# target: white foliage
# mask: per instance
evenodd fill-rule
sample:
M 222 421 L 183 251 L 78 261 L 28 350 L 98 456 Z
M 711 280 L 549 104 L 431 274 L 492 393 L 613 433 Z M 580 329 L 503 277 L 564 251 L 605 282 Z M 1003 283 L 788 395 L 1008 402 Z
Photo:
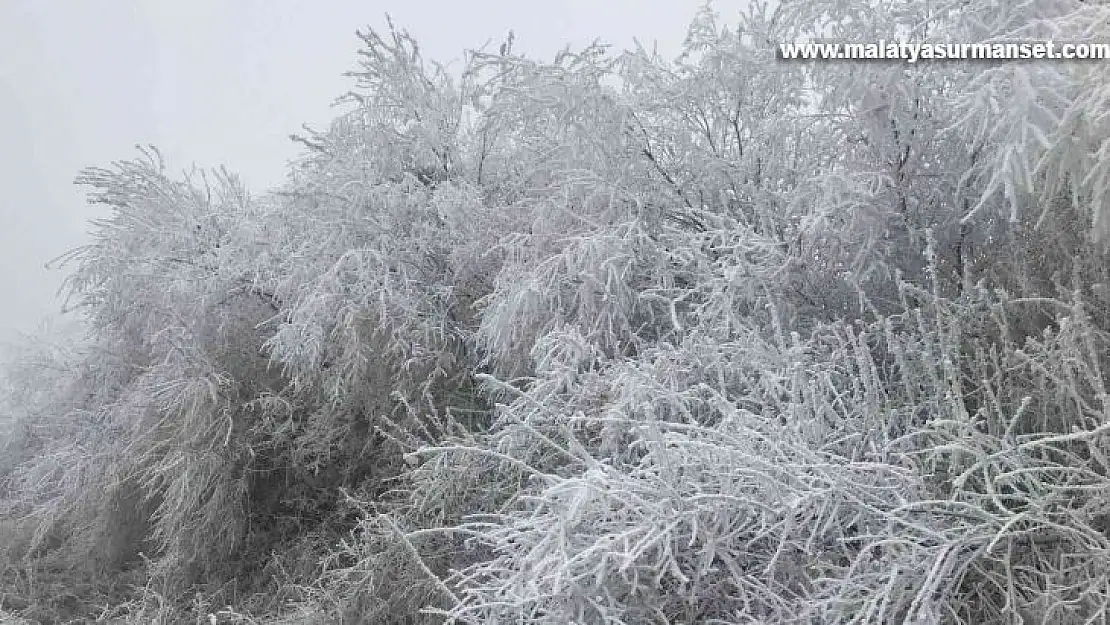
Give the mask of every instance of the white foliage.
M 775 58 L 775 44 L 789 40 L 909 38 L 974 41 L 1044 38 L 1090 42 L 1104 36 L 1110 14 L 1104 2 L 792 1 L 752 5 L 728 28 L 708 7 L 695 16 L 680 56 L 671 62 L 641 48 L 614 56 L 600 43 L 541 62 L 519 56 L 508 40 L 499 53 L 472 52 L 460 79 L 427 61 L 404 30 L 367 31 L 354 91 L 331 126 L 297 138 L 307 149 L 281 189 L 250 199 L 230 174 L 171 180 L 156 154 L 83 173 L 93 200 L 114 208 L 77 260 L 68 288 L 90 323 L 90 344 L 41 379 L 10 376 L 18 461 L 0 465 L 7 516 L 26 525 L 25 557 L 53 548 L 91 550 L 117 519 L 139 518 L 132 530 L 159 550 L 147 569 L 172 594 L 204 579 L 235 579 L 238 560 L 271 572 L 287 561 L 266 539 L 316 549 L 294 584 L 304 619 L 356 621 L 494 623 L 864 623 L 1093 622 L 1107 610 L 1107 390 L 1107 207 L 1110 200 L 1110 73 L 1082 63 L 788 63 Z

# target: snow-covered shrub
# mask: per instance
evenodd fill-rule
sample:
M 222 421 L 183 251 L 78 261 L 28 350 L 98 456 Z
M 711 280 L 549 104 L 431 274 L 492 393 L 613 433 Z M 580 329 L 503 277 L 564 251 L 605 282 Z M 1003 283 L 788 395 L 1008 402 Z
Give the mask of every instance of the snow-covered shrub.
M 307 150 L 279 189 L 251 198 L 227 172 L 172 179 L 155 153 L 82 174 L 93 200 L 114 209 L 76 260 L 68 288 L 90 331 L 75 353 L 43 359 L 26 354 L 12 371 L 0 481 L 0 538 L 12 593 L 41 603 L 61 576 L 102 575 L 81 601 L 112 604 L 99 618 L 127 622 L 662 623 L 897 623 L 1092 622 L 1107 610 L 1107 340 L 1110 327 L 1105 214 L 1108 76 L 1092 63 L 802 63 L 777 59 L 776 43 L 818 39 L 868 41 L 897 36 L 926 40 L 1099 39 L 1110 20 L 1105 2 L 929 3 L 831 0 L 754 3 L 728 28 L 708 7 L 696 15 L 680 57 L 670 62 L 640 47 L 616 56 L 599 43 L 543 62 L 517 55 L 509 38 L 498 53 L 472 52 L 460 77 L 426 61 L 404 30 L 366 31 L 354 90 L 330 127 L 296 138 Z M 19 377 L 38 361 L 53 363 L 53 374 Z

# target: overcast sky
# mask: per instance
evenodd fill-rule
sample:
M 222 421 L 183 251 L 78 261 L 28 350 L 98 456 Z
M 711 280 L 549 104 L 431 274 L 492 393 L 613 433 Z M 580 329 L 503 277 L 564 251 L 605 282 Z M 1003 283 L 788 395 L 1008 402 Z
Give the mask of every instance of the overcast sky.
M 32 329 L 61 306 L 54 296 L 64 274 L 46 269 L 43 263 L 84 242 L 88 219 L 96 215 L 72 180 L 81 167 L 136 157 L 135 144 L 155 144 L 172 170 L 223 165 L 239 173 L 250 188 L 260 191 L 282 180 L 285 164 L 298 153 L 287 137 L 304 123 L 319 127 L 331 119 L 330 102 L 353 85 L 342 73 L 355 67 L 358 43 L 353 30 L 368 25 L 383 27 L 385 12 L 415 36 L 427 58 L 443 62 L 461 58 L 462 50 L 500 41 L 510 29 L 515 30 L 517 51 L 549 58 L 566 44 L 577 46 L 599 38 L 619 48 L 631 47 L 635 36 L 647 45 L 658 40 L 661 52 L 673 57 L 701 0 L 403 0 L 0 0 L 0 332 Z M 713 6 L 730 22 L 744 0 L 715 0 Z

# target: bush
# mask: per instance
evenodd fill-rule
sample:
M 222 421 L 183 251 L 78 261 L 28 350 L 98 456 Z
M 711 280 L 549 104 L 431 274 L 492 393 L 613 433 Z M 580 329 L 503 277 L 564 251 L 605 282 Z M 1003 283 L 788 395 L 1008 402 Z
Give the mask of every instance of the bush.
M 899 32 L 929 40 L 1088 39 L 1108 19 L 1108 7 L 1076 0 L 1008 6 L 974 2 L 926 15 L 918 5 L 861 2 L 755 4 L 729 29 L 707 8 L 695 16 L 681 56 L 669 62 L 641 48 L 613 56 L 600 44 L 541 63 L 514 53 L 511 36 L 498 54 L 471 52 L 461 78 L 425 61 L 404 30 L 366 31 L 355 91 L 330 127 L 295 138 L 306 150 L 282 187 L 253 198 L 224 170 L 170 179 L 156 150 L 80 175 L 92 201 L 112 208 L 89 245 L 73 253 L 67 287 L 86 334 L 68 350 L 39 346 L 17 355 L 8 370 L 0 477 L 0 608 L 32 620 L 154 623 L 898 623 L 1093 622 L 1107 610 L 1107 344 L 1106 147 L 1106 74 L 1076 63 L 800 63 L 777 59 L 773 43 L 824 37 L 867 42 Z

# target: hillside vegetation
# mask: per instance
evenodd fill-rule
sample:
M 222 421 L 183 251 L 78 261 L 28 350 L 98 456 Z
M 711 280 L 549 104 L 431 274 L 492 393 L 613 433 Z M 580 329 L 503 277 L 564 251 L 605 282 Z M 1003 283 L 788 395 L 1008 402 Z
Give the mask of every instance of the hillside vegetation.
M 67 257 L 69 304 L 84 323 L 83 336 L 29 341 L 8 358 L 0 433 L 0 623 L 682 624 L 1105 623 L 1110 606 L 1110 112 L 1110 61 L 804 62 L 778 59 L 776 43 L 824 37 L 837 41 L 1108 41 L 1110 5 L 1093 1 L 783 0 L 725 21 L 707 8 L 695 17 L 679 58 L 593 46 L 540 61 L 516 54 L 511 36 L 497 53 L 470 52 L 460 76 L 422 58 L 416 42 L 391 22 L 364 32 L 352 89 L 329 127 L 294 137 L 304 149 L 282 186 L 253 198 L 229 171 L 168 173 L 156 149 L 79 175 L 91 202 L 110 207 L 89 244 Z

